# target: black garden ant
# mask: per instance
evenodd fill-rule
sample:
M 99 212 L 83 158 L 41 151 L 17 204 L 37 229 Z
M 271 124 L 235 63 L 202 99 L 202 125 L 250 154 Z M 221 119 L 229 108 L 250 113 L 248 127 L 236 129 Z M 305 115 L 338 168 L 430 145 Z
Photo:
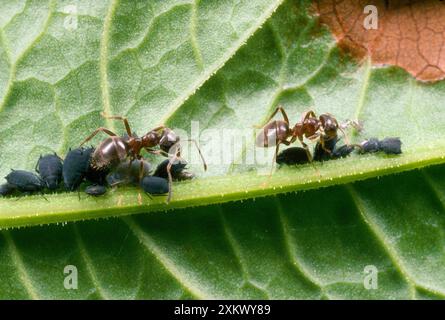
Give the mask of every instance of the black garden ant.
M 262 129 L 256 140 L 257 147 L 264 147 L 275 146 L 275 151 L 273 163 L 275 162 L 279 150 L 280 144 L 289 145 L 293 143 L 298 139 L 305 150 L 310 163 L 313 159 L 308 146 L 304 141 L 304 137 L 312 141 L 318 138 L 321 146 L 327 153 L 331 153 L 330 148 L 325 148 L 325 144 L 332 139 L 337 139 L 337 133 L 339 129 L 347 141 L 348 139 L 343 129 L 350 125 L 358 126 L 359 125 L 349 120 L 345 125 L 340 126 L 333 115 L 326 113 L 321 115 L 317 118 L 314 111 L 310 110 L 303 113 L 300 121 L 295 124 L 293 128 L 290 128 L 289 119 L 283 107 L 278 106 L 271 116 L 269 117 L 268 122 Z M 282 112 L 283 120 L 276 120 L 269 122 L 278 112 Z
M 126 117 L 120 116 L 111 116 L 102 114 L 103 118 L 123 121 L 126 131 L 126 135 L 120 137 L 107 128 L 101 127 L 96 130 L 82 142 L 81 146 L 89 141 L 100 132 L 104 132 L 110 136 L 101 142 L 92 155 L 91 160 L 91 165 L 98 169 L 103 169 L 116 166 L 121 162 L 130 157 L 130 161 L 143 159 L 142 155 L 140 154 L 143 149 L 152 154 L 159 154 L 167 157 L 172 156 L 167 167 L 167 171 L 169 180 L 169 189 L 167 203 L 171 198 L 171 187 L 172 181 L 171 168 L 173 164 L 181 159 L 180 156 L 181 152 L 180 139 L 171 129 L 165 126 L 159 126 L 151 130 L 141 137 L 139 137 L 133 133 Z M 195 140 L 189 139 L 186 141 L 194 142 L 203 163 L 204 170 L 207 170 L 207 165 L 201 152 Z M 140 173 L 140 180 L 142 180 L 144 171 L 143 164 L 141 160 Z M 158 146 L 161 149 L 153 149 Z M 174 153 L 170 153 L 173 149 Z

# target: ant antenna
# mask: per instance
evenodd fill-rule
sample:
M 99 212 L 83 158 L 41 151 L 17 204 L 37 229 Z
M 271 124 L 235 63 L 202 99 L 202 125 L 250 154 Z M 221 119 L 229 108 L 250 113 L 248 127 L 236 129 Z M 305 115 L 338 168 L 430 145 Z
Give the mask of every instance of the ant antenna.
M 153 196 L 149 193 L 148 192 L 144 192 L 145 195 L 151 200 L 153 200 Z M 140 193 L 139 194 L 140 196 Z
M 204 170 L 207 171 L 207 165 L 202 153 L 195 139 L 188 139 L 183 141 L 186 141 L 193 142 L 198 151 L 198 152 L 203 163 Z
M 44 199 L 48 202 L 50 201 L 44 196 L 43 192 L 40 194 L 43 198 Z
M 345 123 L 341 124 L 339 127 L 342 129 L 347 129 L 348 127 L 352 127 L 359 132 L 361 132 L 363 129 L 363 125 L 361 121 L 357 120 L 353 120 L 347 119 Z

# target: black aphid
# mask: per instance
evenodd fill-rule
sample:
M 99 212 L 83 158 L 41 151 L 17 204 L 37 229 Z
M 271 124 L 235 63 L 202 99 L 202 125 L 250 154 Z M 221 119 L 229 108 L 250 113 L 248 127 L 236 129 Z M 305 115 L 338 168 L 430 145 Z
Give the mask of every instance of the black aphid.
M 333 159 L 343 158 L 349 156 L 356 148 L 360 148 L 362 147 L 357 145 L 351 144 L 347 144 L 339 146 L 338 143 L 340 139 L 335 138 L 328 140 L 324 140 L 324 148 L 319 140 L 316 145 L 314 149 L 314 161 L 325 161 Z
M 400 139 L 398 138 L 386 138 L 380 141 L 380 150 L 386 153 L 387 154 L 401 154 L 402 152 L 401 147 L 402 143 Z
M 16 186 L 8 183 L 7 183 L 0 185 L 0 196 L 7 196 L 12 194 L 17 190 Z
M 142 180 L 140 184 L 141 188 L 147 193 L 152 195 L 156 195 L 167 194 L 169 191 L 169 185 L 168 180 L 163 178 L 152 176 L 147 176 L 142 179 Z
M 32 172 L 21 170 L 13 170 L 5 177 L 8 183 L 16 187 L 18 191 L 29 193 L 41 191 L 45 186 L 44 182 L 41 178 Z
M 90 185 L 85 189 L 85 193 L 92 196 L 100 196 L 106 193 L 107 192 L 107 188 L 105 186 L 101 185 Z
M 63 166 L 61 158 L 54 154 L 49 154 L 44 156 L 40 156 L 35 169 L 40 175 L 46 186 L 49 190 L 53 190 L 57 189 L 59 185 L 62 180 L 62 176 Z
M 151 164 L 144 160 L 138 160 L 136 159 L 132 161 L 128 159 L 120 163 L 106 178 L 107 183 L 111 186 L 114 186 L 120 184 L 139 184 L 141 171 L 140 172 L 141 165 L 141 161 L 143 164 L 142 177 L 148 176 L 151 171 Z
M 306 149 L 305 149 L 301 147 L 292 147 L 282 151 L 277 155 L 276 159 L 276 163 L 282 165 L 289 165 L 304 164 L 310 162 L 309 158 L 308 157 Z
M 361 149 L 361 153 L 369 153 L 381 151 L 387 154 L 401 154 L 402 152 L 401 147 L 402 143 L 399 138 L 393 138 L 389 137 L 379 141 L 377 138 L 373 138 L 366 140 L 360 144 Z
M 178 162 L 172 164 L 171 168 L 170 172 L 171 170 L 172 179 L 177 181 L 188 180 L 194 178 L 194 174 L 185 170 L 187 165 L 187 164 L 184 159 L 180 161 L 176 161 Z M 153 176 L 160 177 L 166 179 L 168 179 L 168 172 L 167 168 L 169 163 L 169 159 L 165 159 L 167 160 L 162 161 L 157 167 L 153 175 Z
M 380 141 L 376 138 L 371 138 L 364 141 L 360 144 L 361 146 L 361 153 L 372 153 L 380 151 Z
M 85 179 L 90 182 L 95 183 L 93 184 L 104 185 L 106 182 L 106 178 L 108 174 L 109 174 L 111 170 L 107 167 L 101 169 L 97 169 L 96 167 L 92 165 L 91 161 L 91 157 L 90 159 L 89 166 L 87 171 L 85 175 Z
M 339 147 L 335 147 L 333 152 L 332 153 L 332 158 L 336 159 L 339 158 L 343 158 L 348 156 L 355 150 L 356 146 L 352 145 L 343 145 Z
M 83 181 L 89 169 L 91 155 L 94 151 L 94 148 L 78 148 L 69 151 L 65 158 L 63 165 L 63 177 L 65 186 L 67 190 L 73 191 L 77 189 Z

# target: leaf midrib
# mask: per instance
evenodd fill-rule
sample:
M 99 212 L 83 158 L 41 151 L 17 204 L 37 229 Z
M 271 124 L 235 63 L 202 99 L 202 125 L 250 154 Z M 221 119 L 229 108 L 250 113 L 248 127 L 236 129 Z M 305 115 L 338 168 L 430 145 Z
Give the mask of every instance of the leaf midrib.
M 222 203 L 301 190 L 305 190 L 352 182 L 388 174 L 405 171 L 445 162 L 445 157 L 442 151 L 445 145 L 431 150 L 408 152 L 399 157 L 384 157 L 377 155 L 362 156 L 356 155 L 348 158 L 331 161 L 320 164 L 321 178 L 311 165 L 301 165 L 296 168 L 283 168 L 275 172 L 271 177 L 249 173 L 196 179 L 196 180 L 173 184 L 173 198 L 169 205 L 165 203 L 165 197 L 157 197 L 151 200 L 144 196 L 141 206 L 137 200 L 137 195 L 141 190 L 133 187 L 110 190 L 107 195 L 97 198 L 88 198 L 84 195 L 80 202 L 76 193 L 68 193 L 50 194 L 46 196 L 48 201 L 38 195 L 22 197 L 19 201 L 15 199 L 3 199 L 0 203 L 0 229 L 12 227 L 80 220 L 87 218 L 93 218 L 115 216 L 146 212 L 150 212 L 195 206 L 202 206 L 217 203 Z M 337 166 L 341 161 L 342 167 Z

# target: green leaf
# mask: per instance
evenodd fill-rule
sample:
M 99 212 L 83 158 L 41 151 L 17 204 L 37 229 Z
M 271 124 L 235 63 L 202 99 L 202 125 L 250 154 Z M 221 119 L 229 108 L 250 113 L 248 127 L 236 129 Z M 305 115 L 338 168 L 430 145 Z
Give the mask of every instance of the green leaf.
M 0 284 L 0 298 L 123 298 L 128 299 L 139 298 L 162 299 L 189 298 L 316 299 L 320 298 L 339 299 L 445 299 L 444 249 L 445 239 L 445 168 L 444 165 L 357 183 L 301 193 L 191 209 L 179 210 L 167 214 L 149 215 L 134 215 L 126 218 L 74 223 L 0 232 L 0 274 L 4 275 Z M 68 265 L 76 266 L 78 274 L 78 290 L 64 289 L 64 268 Z M 375 266 L 377 273 L 377 289 L 365 289 L 366 266 Z
M 177 1 L 142 2 L 138 5 L 114 1 L 110 3 L 78 4 L 77 29 L 66 30 L 66 4 L 31 2 L 8 5 L 1 12 L 0 65 L 9 73 L 0 75 L 0 174 L 6 174 L 10 167 L 32 169 L 39 153 L 55 151 L 63 155 L 69 147 L 78 145 L 95 128 L 103 125 L 122 133 L 122 124 L 111 121 L 103 122 L 99 112 L 127 115 L 136 132 L 145 132 L 162 122 L 193 137 L 194 121 L 199 122 L 198 139 L 209 164 L 209 172 L 203 173 L 199 162 L 190 167 L 198 176 L 196 180 L 185 183 L 175 183 L 173 201 L 167 205 L 164 198 L 138 200 L 136 189 L 119 189 L 100 199 L 78 199 L 75 193 L 50 195 L 47 201 L 39 196 L 0 201 L 0 227 L 41 224 L 211 204 L 343 183 L 445 162 L 444 126 L 445 115 L 441 105 L 445 98 L 444 81 L 433 84 L 419 83 L 398 68 L 373 68 L 369 62 L 359 65 L 339 52 L 331 35 L 309 12 L 309 1 L 287 1 L 264 23 L 280 1 L 246 1 L 235 4 L 224 1 L 183 2 Z M 330 112 L 340 120 L 357 119 L 363 122 L 364 130 L 350 137 L 354 142 L 373 137 L 399 136 L 403 142 L 403 155 L 394 157 L 381 155 L 357 156 L 317 165 L 317 171 L 310 165 L 277 170 L 270 179 L 264 173 L 269 171 L 273 150 L 269 150 L 269 160 L 264 164 L 248 162 L 264 150 L 254 148 L 252 125 L 264 122 L 279 103 L 284 105 L 292 121 L 297 121 L 303 111 L 311 107 L 318 113 Z M 215 150 L 214 138 L 229 136 L 223 129 L 239 129 L 248 131 L 236 146 L 226 141 Z

